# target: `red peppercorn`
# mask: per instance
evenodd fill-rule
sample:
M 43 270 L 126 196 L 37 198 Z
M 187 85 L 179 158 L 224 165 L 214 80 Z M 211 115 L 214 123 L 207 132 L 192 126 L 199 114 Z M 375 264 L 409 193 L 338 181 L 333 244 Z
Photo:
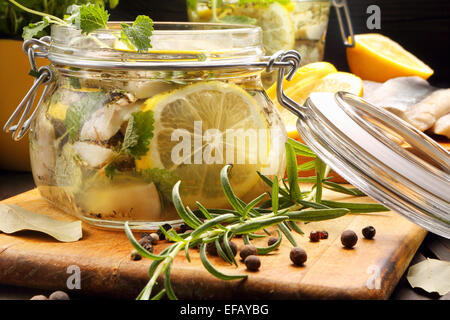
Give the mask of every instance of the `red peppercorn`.
M 320 231 L 319 233 L 320 235 L 320 239 L 327 239 L 328 237 L 328 232 L 326 231 Z
M 309 237 L 311 242 L 316 242 L 320 241 L 321 236 L 319 232 L 317 231 L 313 231 L 311 232 Z

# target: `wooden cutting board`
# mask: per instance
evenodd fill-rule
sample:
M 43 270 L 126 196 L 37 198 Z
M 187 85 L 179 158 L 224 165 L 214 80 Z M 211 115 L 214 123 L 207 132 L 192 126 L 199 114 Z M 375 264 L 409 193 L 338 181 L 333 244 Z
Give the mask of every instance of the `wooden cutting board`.
M 202 268 L 197 249 L 191 249 L 191 264 L 181 254 L 176 258 L 172 273 L 173 288 L 180 298 L 201 299 L 236 299 L 240 298 L 261 299 L 387 299 L 393 290 L 425 236 L 427 232 L 393 212 L 368 214 L 348 215 L 335 220 L 300 225 L 307 235 L 312 230 L 327 230 L 330 237 L 317 243 L 310 242 L 307 236 L 295 235 L 299 245 L 307 251 L 308 259 L 304 267 L 297 267 L 291 264 L 289 257 L 291 244 L 284 238 L 280 249 L 267 256 L 261 256 L 262 265 L 259 272 L 250 272 L 247 280 L 224 281 L 216 279 Z M 66 281 L 70 275 L 67 271 L 69 266 L 77 265 L 81 272 L 81 293 L 120 298 L 135 298 L 148 280 L 149 260 L 131 261 L 129 257 L 132 248 L 123 232 L 99 230 L 83 223 L 83 239 L 73 243 L 60 243 L 45 235 L 29 231 L 19 232 L 12 235 L 0 234 L 0 283 L 52 290 L 58 289 L 67 290 Z M 74 220 L 43 200 L 36 189 L 2 201 L 12 203 L 33 211 L 67 220 Z M 352 228 L 360 238 L 354 249 L 343 249 L 340 240 L 341 231 Z M 210 259 L 223 272 L 234 274 L 247 272 L 241 261 L 238 268 L 228 265 L 218 257 Z M 355 198 L 326 191 L 325 198 L 330 199 L 352 201 L 372 201 L 368 198 Z M 362 239 L 361 228 L 372 224 L 377 231 L 374 241 Z M 169 243 L 161 241 L 155 248 L 155 252 L 161 252 Z M 265 247 L 267 239 L 259 239 L 255 244 Z M 238 246 L 242 246 L 240 239 L 236 239 Z

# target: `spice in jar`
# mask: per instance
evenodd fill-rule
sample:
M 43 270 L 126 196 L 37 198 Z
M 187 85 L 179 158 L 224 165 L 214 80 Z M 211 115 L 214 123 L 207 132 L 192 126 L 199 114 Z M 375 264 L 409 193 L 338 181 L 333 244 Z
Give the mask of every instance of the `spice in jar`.
M 245 246 L 241 249 L 240 254 L 241 259 L 244 260 L 249 256 L 252 255 L 257 255 L 257 249 L 254 245 L 246 244 L 248 245 L 243 245 Z
M 290 256 L 291 261 L 296 265 L 299 266 L 303 265 L 306 260 L 307 260 L 307 256 L 306 252 L 303 248 L 297 247 L 295 247 L 291 249 Z
M 245 258 L 244 262 L 248 270 L 253 271 L 258 271 L 261 265 L 261 262 L 259 258 L 255 255 L 250 255 Z
M 363 236 L 367 239 L 373 239 L 376 233 L 376 229 L 372 226 L 368 226 L 364 228 L 363 227 L 362 232 Z
M 318 232 L 320 231 L 311 231 L 309 237 L 311 242 L 319 242 L 321 237 L 320 233 Z
M 344 247 L 349 248 L 349 249 L 354 247 L 358 240 L 358 238 L 355 232 L 351 230 L 345 230 L 341 235 L 341 242 Z

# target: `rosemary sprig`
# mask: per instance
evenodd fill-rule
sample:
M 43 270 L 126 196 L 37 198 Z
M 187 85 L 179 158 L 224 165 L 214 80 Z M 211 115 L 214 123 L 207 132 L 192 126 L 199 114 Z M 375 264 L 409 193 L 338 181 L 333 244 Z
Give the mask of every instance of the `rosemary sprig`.
M 220 172 L 220 182 L 224 193 L 232 209 L 207 209 L 201 203 L 197 203 L 198 209 L 193 212 L 189 207 L 185 207 L 180 196 L 180 180 L 175 185 L 172 192 L 173 204 L 181 219 L 194 230 L 179 235 L 174 229 L 166 230 L 160 229 L 173 243 L 159 254 L 150 253 L 142 247 L 134 237 L 127 222 L 125 226 L 126 235 L 136 250 L 144 257 L 154 260 L 149 269 L 150 280 L 136 299 L 160 299 L 165 296 L 170 299 L 177 299 L 170 281 L 170 271 L 175 257 L 180 251 L 184 251 L 186 258 L 190 263 L 189 248 L 200 247 L 200 259 L 206 270 L 214 276 L 223 280 L 242 280 L 247 278 L 247 274 L 235 275 L 229 275 L 217 269 L 208 258 L 206 252 L 206 245 L 213 242 L 219 255 L 225 262 L 238 266 L 228 240 L 239 234 L 243 235 L 244 242 L 249 244 L 251 239 L 265 237 L 269 233 L 265 228 L 272 226 L 277 226 L 278 241 L 270 246 L 266 247 L 257 247 L 258 254 L 263 255 L 269 254 L 278 248 L 284 235 L 293 245 L 297 246 L 292 230 L 302 235 L 304 233 L 296 223 L 326 220 L 338 218 L 350 212 L 369 212 L 386 211 L 386 208 L 378 204 L 348 203 L 335 202 L 322 199 L 322 187 L 330 187 L 336 191 L 354 195 L 363 195 L 354 190 L 328 183 L 327 176 L 330 170 L 308 147 L 294 140 L 290 140 L 286 143 L 287 163 L 287 177 L 288 185 L 282 180 L 284 186 L 280 186 L 278 178 L 271 179 L 259 173 L 262 180 L 271 187 L 270 200 L 260 203 L 267 194 L 262 194 L 248 203 L 243 202 L 233 191 L 228 177 L 232 166 L 227 164 Z M 298 168 L 296 155 L 310 156 L 315 164 L 316 176 L 310 181 L 315 183 L 311 190 L 302 192 L 298 186 Z M 153 288 L 162 276 L 164 289 L 152 296 Z M 267 234 L 255 233 L 262 230 Z

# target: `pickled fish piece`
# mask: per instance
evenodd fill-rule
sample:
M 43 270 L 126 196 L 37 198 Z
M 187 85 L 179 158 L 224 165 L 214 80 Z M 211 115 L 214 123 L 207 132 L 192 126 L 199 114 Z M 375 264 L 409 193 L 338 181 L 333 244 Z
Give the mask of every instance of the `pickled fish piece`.
M 80 198 L 80 206 L 89 213 L 94 214 L 101 214 L 102 218 L 120 219 L 124 218 L 134 220 L 148 220 L 146 221 L 158 220 L 161 216 L 162 210 L 160 196 L 154 183 L 147 184 L 125 183 L 123 184 L 89 188 Z
M 130 94 L 125 94 L 112 102 L 107 104 L 106 106 L 95 111 L 90 118 L 86 121 L 82 127 L 80 135 L 80 140 L 103 141 L 109 140 L 113 136 L 119 131 L 123 123 L 128 120 L 131 114 L 132 113 L 139 110 L 140 104 L 135 103 L 135 97 Z
M 404 114 L 407 110 L 409 106 L 417 103 L 437 89 L 432 87 L 427 81 L 417 76 L 411 77 L 400 77 L 389 80 L 383 83 L 374 82 L 372 81 L 363 81 L 364 85 L 364 94 L 363 98 L 372 104 L 378 107 L 382 107 L 402 118 L 404 118 Z
M 450 89 L 441 89 L 434 92 L 418 103 L 409 107 L 405 114 L 405 120 L 421 131 L 424 131 L 430 128 L 435 124 L 438 119 L 450 112 Z
M 433 133 L 445 136 L 450 139 L 450 113 L 447 114 L 437 120 L 432 128 L 432 131 Z
M 77 155 L 78 154 L 83 162 L 87 163 L 87 165 L 93 168 L 99 168 L 114 156 L 114 152 L 110 149 L 101 146 L 96 144 L 84 142 L 77 142 L 73 144 L 73 149 Z
M 31 149 L 30 155 L 33 166 L 33 172 L 35 177 L 40 182 L 50 183 L 52 181 L 48 181 L 53 176 L 53 172 L 55 165 L 56 152 L 54 147 L 55 133 L 52 123 L 47 119 L 42 112 L 36 120 L 35 129 L 32 133 L 34 136 L 30 145 Z

